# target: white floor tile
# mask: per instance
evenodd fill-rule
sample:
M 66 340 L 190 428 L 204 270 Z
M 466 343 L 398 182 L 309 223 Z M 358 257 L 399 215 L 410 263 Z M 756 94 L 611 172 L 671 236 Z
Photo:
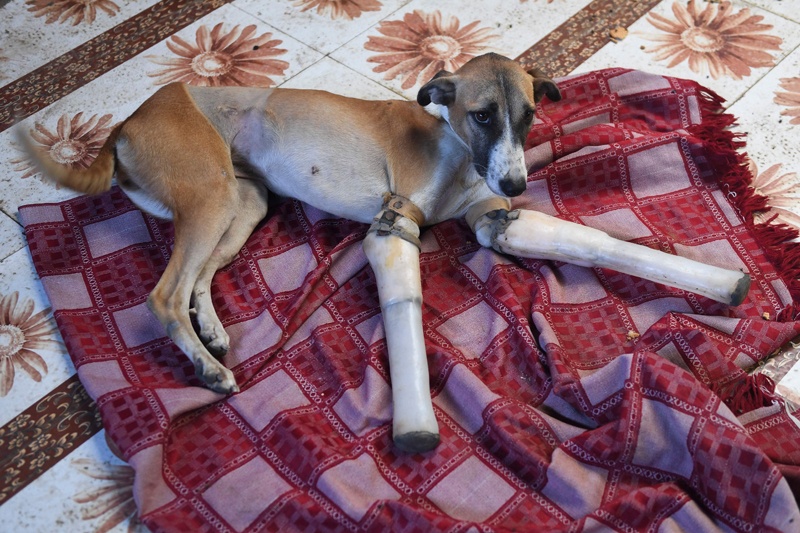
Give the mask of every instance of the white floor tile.
M 400 99 L 400 95 L 356 72 L 329 57 L 326 57 L 280 86 L 283 88 L 323 90 L 351 97 L 375 100 L 384 99 Z
M 0 262 L 15 252 L 21 249 L 25 246 L 25 241 L 22 228 L 14 219 L 4 213 L 0 213 Z
M 737 118 L 738 126 L 733 129 L 747 133 L 747 153 L 757 164 L 761 170 L 779 162 L 784 165 L 786 171 L 800 172 L 800 124 L 791 124 L 791 117 L 780 114 L 790 108 L 775 103 L 776 93 L 787 92 L 781 86 L 781 79 L 800 78 L 800 48 L 798 48 L 766 75 L 745 94 L 728 109 Z
M 800 362 L 796 363 L 778 383 L 776 386 L 776 391 L 783 397 L 792 402 L 796 405 L 800 406 Z M 797 348 L 791 347 L 796 353 Z
M 381 20 L 407 4 L 410 0 L 374 0 L 357 3 L 369 9 L 359 10 L 355 2 L 332 2 L 316 3 L 318 7 L 313 7 L 314 2 L 306 0 L 298 0 L 291 2 L 276 0 L 237 0 L 232 4 L 255 16 L 317 50 L 326 54 L 331 52 Z
M 800 22 L 800 5 L 797 4 L 796 0 L 747 0 L 749 3 L 787 18 L 796 22 Z

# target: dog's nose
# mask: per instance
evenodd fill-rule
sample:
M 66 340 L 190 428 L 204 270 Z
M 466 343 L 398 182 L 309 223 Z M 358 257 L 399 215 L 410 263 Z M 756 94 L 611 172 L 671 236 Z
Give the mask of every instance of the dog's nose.
M 503 194 L 509 197 L 513 197 L 518 196 L 523 193 L 526 189 L 527 184 L 526 180 L 522 180 L 502 179 L 499 184 L 501 190 Z

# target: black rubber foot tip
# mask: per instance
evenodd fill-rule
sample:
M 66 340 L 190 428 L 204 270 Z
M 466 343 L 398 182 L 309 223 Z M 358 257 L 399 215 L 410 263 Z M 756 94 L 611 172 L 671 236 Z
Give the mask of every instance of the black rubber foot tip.
M 395 436 L 393 440 L 395 445 L 401 450 L 405 452 L 416 453 L 421 453 L 433 450 L 438 444 L 440 440 L 440 434 L 423 431 L 417 431 Z
M 751 284 L 751 280 L 750 275 L 744 274 L 737 284 L 735 288 L 731 297 L 731 306 L 737 306 L 741 304 L 747 296 Z

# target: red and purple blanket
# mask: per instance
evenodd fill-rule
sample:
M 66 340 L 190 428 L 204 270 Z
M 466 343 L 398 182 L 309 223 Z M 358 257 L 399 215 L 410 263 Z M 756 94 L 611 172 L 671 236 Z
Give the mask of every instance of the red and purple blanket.
M 142 520 L 154 531 L 570 531 L 607 529 L 645 531 L 789 531 L 800 527 L 800 515 L 792 490 L 800 487 L 800 429 L 766 380 L 750 378 L 745 371 L 800 334 L 795 301 L 799 294 L 800 253 L 785 244 L 793 235 L 787 228 L 754 224 L 752 214 L 765 205 L 749 186 L 750 179 L 718 97 L 693 82 L 615 68 L 561 79 L 562 102 L 541 104 L 525 156 L 531 169 L 528 190 L 514 204 L 601 229 L 613 236 L 716 265 L 748 271 L 754 283 L 744 304 L 733 309 L 695 295 L 607 270 L 503 256 L 479 246 L 463 220 L 453 220 L 422 231 L 423 311 L 432 395 L 442 434 L 438 449 L 420 456 L 400 452 L 392 446 L 389 372 L 375 281 L 360 245 L 367 228 L 288 199 L 278 204 L 231 265 L 218 273 L 213 286 L 216 308 L 233 341 L 224 363 L 234 371 L 242 392 L 225 398 L 200 386 L 191 363 L 171 342 L 144 303 L 171 255 L 172 225 L 142 214 L 116 189 L 104 195 L 20 208 L 33 259 L 78 374 L 100 409 L 108 435 L 136 471 L 135 496 Z

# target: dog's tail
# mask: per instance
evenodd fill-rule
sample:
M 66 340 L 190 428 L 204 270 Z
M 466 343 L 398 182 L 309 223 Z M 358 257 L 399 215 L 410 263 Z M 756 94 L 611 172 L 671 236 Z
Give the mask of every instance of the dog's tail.
M 116 166 L 115 146 L 122 127 L 122 122 L 114 127 L 95 159 L 88 168 L 83 169 L 56 162 L 43 150 L 35 144 L 28 134 L 19 126 L 15 127 L 17 139 L 37 169 L 47 178 L 74 191 L 87 194 L 99 194 L 110 189 Z

